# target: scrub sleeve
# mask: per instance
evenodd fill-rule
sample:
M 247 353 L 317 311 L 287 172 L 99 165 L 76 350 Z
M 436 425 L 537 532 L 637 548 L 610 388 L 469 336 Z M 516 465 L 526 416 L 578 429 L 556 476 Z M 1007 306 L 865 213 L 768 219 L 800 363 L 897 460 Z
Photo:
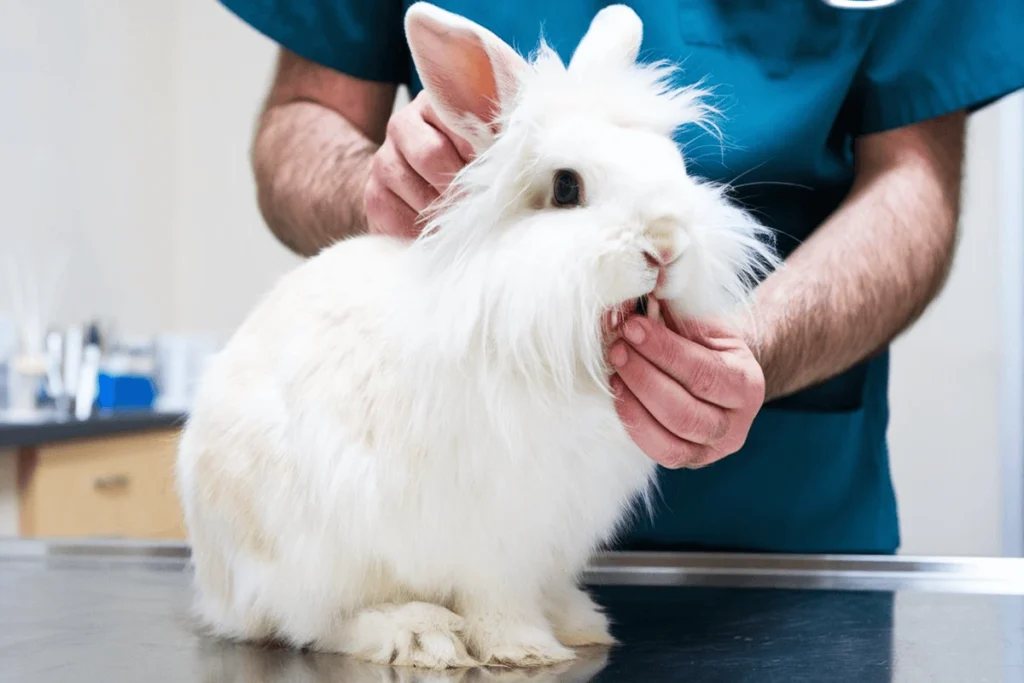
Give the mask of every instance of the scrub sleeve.
M 894 6 L 878 11 L 874 38 L 866 54 L 850 96 L 853 113 L 850 131 L 853 135 L 871 134 L 908 125 L 963 109 L 972 112 L 1024 87 L 1024 3 L 1020 0 L 902 0 Z
M 405 3 L 391 0 L 222 0 L 223 5 L 256 30 L 288 50 L 309 60 L 363 80 L 396 83 L 408 83 L 410 68 L 410 58 L 404 35 L 403 26 Z

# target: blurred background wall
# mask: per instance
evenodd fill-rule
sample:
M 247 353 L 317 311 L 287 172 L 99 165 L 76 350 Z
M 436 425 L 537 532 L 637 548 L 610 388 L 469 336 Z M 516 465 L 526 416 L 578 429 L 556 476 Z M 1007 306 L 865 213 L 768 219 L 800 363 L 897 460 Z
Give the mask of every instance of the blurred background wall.
M 213 0 L 178 0 L 168 3 L 127 0 L 7 0 L 0 4 L 0 163 L 0 251 L 44 272 L 63 257 L 69 266 L 54 299 L 54 323 L 96 316 L 113 321 L 119 331 L 149 334 L 170 330 L 228 334 L 275 278 L 297 262 L 264 228 L 258 213 L 248 156 L 253 126 L 275 57 L 275 46 L 236 19 Z M 999 124 L 1015 110 L 1012 102 L 981 112 L 972 119 L 961 247 L 949 286 L 925 317 L 894 346 L 891 441 L 906 553 L 991 555 L 1001 553 L 1003 495 L 999 424 L 1002 336 L 1000 250 L 1019 246 L 1005 243 L 999 169 L 1007 150 Z M 13 486 L 12 458 L 0 458 L 0 535 L 15 513 L 3 494 Z M 0 284 L 0 316 L 11 311 L 4 284 Z

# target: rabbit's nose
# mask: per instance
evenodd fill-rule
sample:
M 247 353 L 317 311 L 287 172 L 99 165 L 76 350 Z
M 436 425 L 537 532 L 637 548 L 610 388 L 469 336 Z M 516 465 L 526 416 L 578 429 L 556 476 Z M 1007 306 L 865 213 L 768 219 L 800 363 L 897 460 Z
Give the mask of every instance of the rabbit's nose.
M 680 257 L 689 244 L 689 236 L 682 228 L 681 222 L 676 216 L 662 216 L 648 222 L 646 226 L 646 235 L 656 255 L 657 267 L 663 268 L 668 266 Z

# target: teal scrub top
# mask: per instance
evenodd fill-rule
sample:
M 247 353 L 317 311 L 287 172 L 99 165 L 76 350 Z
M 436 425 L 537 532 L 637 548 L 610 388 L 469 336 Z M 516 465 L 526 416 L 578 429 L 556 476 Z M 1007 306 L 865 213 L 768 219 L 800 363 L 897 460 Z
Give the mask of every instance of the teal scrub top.
M 697 129 L 679 134 L 694 174 L 722 182 L 737 181 L 735 196 L 777 232 L 781 253 L 788 254 L 836 208 L 850 190 L 854 174 L 853 140 L 858 136 L 888 130 L 963 109 L 974 110 L 1024 86 L 1024 2 L 1017 0 L 906 0 L 882 9 L 837 9 L 819 0 L 628 0 L 645 24 L 642 58 L 667 58 L 684 64 L 683 80 L 707 77 L 723 110 L 724 146 Z M 622 548 L 832 553 L 893 553 L 900 539 L 886 440 L 889 355 L 887 349 L 829 381 L 766 405 L 756 419 L 744 449 L 702 470 L 662 471 L 654 518 L 638 514 Z M 258 31 L 303 57 L 361 79 L 408 84 L 415 95 L 421 88 L 404 41 L 402 19 L 409 2 L 393 0 L 222 0 L 223 4 Z M 546 40 L 567 60 L 599 8 L 611 3 L 591 0 L 437 0 L 435 4 L 475 20 L 526 54 L 537 45 L 542 26 Z

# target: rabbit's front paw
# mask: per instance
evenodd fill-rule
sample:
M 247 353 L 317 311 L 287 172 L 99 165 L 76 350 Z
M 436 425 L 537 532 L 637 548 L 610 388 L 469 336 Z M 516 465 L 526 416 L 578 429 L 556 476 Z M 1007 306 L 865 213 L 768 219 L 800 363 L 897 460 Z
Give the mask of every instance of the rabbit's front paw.
M 376 663 L 437 669 L 472 667 L 477 664 L 469 655 L 460 637 L 463 618 L 440 606 L 418 601 L 399 605 L 382 605 L 362 610 L 344 627 L 333 649 Z
M 499 617 L 480 616 L 466 621 L 465 631 L 466 639 L 478 660 L 486 666 L 532 667 L 546 666 L 573 660 L 576 656 L 574 652 L 561 644 L 548 629 L 526 623 L 510 622 Z
M 590 645 L 614 645 L 616 641 L 609 631 L 609 623 L 607 618 L 586 592 L 574 586 L 569 586 L 558 592 L 547 609 L 547 614 L 559 642 L 568 647 L 578 647 Z

